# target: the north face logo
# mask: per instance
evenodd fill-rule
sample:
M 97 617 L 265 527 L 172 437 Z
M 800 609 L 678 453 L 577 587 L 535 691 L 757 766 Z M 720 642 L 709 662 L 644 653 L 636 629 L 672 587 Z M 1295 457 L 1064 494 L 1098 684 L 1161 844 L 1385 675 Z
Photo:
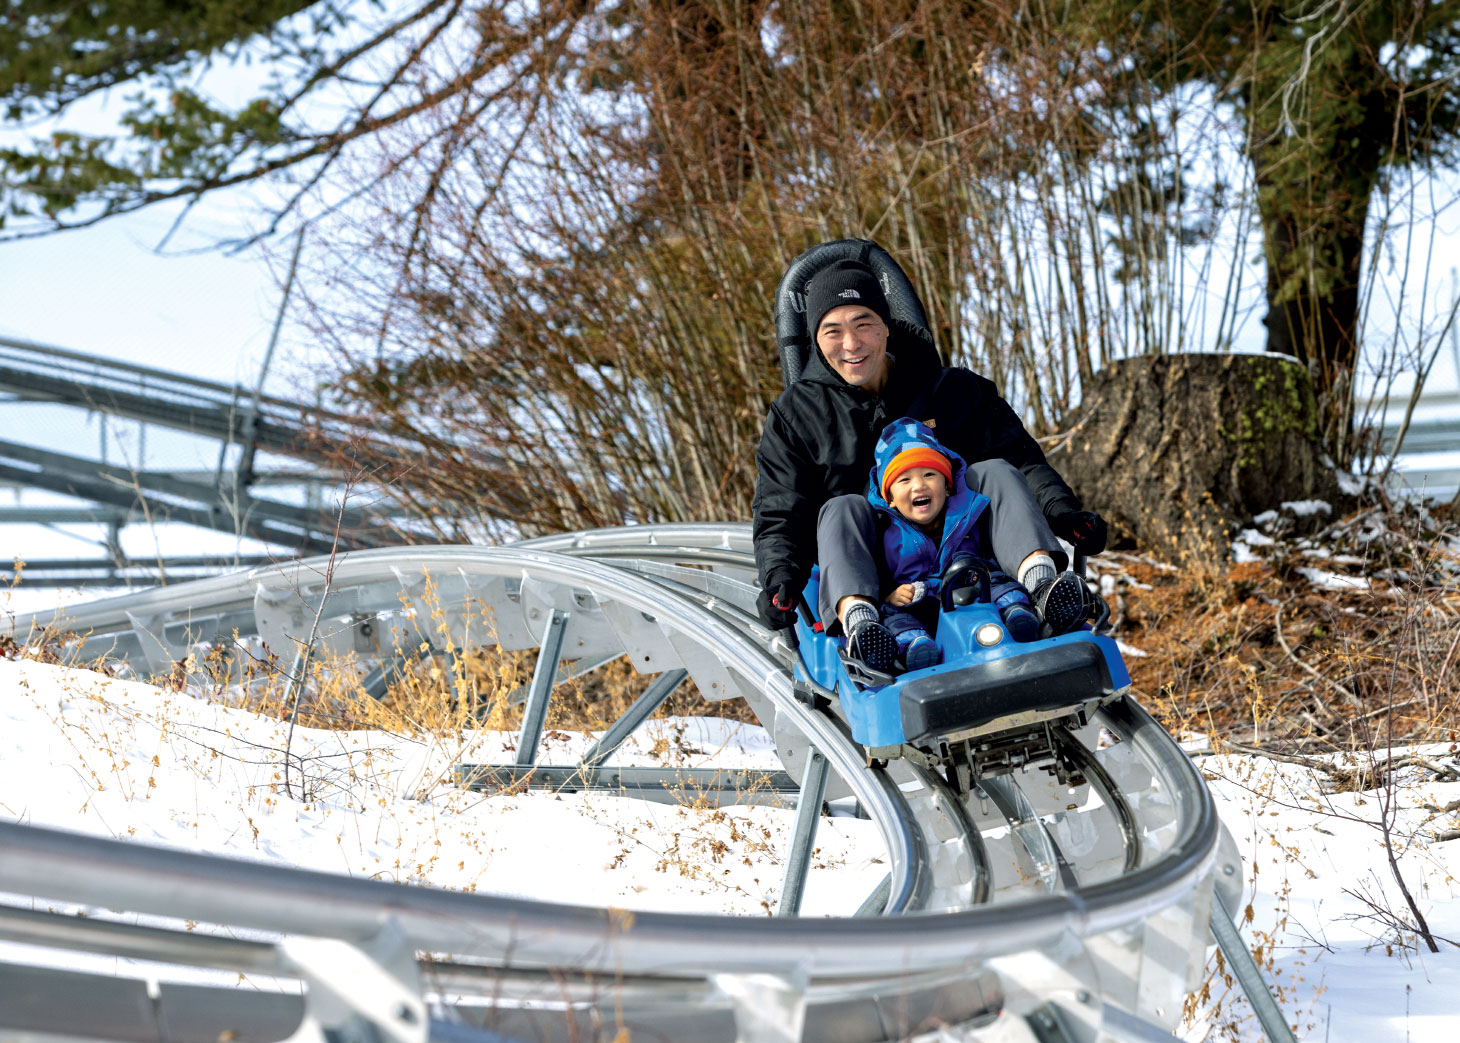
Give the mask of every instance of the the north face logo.
M 853 298 L 860 299 L 860 295 L 858 291 L 848 288 L 850 289 L 845 289 L 838 294 L 841 298 Z

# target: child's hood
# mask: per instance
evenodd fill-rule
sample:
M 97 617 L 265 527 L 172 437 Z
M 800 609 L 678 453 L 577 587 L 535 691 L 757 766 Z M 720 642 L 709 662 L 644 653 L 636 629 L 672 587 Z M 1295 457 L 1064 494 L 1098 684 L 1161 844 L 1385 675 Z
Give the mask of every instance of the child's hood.
M 888 424 L 879 436 L 875 449 L 874 463 L 870 473 L 868 498 L 874 506 L 890 511 L 894 510 L 883 495 L 881 478 L 884 471 L 897 455 L 910 448 L 919 447 L 930 448 L 948 459 L 952 472 L 952 483 L 947 510 L 952 514 L 957 514 L 962 504 L 955 505 L 954 500 L 968 495 L 965 479 L 966 464 L 959 455 L 941 444 L 928 426 L 910 417 L 903 417 Z

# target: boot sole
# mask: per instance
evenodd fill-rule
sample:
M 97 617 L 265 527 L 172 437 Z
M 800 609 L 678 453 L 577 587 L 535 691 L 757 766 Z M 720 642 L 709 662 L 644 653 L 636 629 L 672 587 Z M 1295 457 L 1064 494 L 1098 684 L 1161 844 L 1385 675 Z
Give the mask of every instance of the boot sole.
M 879 622 L 867 622 L 858 628 L 854 636 L 848 643 L 847 653 L 870 669 L 884 673 L 890 672 L 896 661 L 897 648 L 895 637 Z
M 1049 627 L 1052 637 L 1064 634 L 1085 618 L 1087 606 L 1088 592 L 1083 579 L 1072 572 L 1066 572 L 1059 575 L 1045 593 L 1041 609 L 1045 624 Z

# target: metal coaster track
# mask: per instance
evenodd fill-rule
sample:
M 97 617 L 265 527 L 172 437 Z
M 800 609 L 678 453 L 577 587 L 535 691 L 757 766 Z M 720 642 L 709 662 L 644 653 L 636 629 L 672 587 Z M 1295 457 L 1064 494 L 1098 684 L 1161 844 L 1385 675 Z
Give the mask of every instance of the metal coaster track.
M 116 466 L 80 455 L 0 439 L 0 482 L 91 501 L 88 507 L 0 508 L 0 523 L 58 524 L 97 523 L 118 527 L 139 520 L 179 522 L 236 536 L 246 536 L 303 554 L 403 544 L 415 534 L 409 521 L 380 506 L 336 511 L 254 495 L 257 487 L 275 485 L 304 491 L 306 501 L 323 491 L 333 494 L 343 483 L 345 460 L 358 473 L 394 474 L 426 450 L 417 442 L 384 439 L 360 418 L 322 409 L 317 404 L 263 395 L 261 391 L 0 336 L 0 396 L 6 400 L 62 406 L 118 417 L 220 443 L 216 470 L 181 472 Z M 105 559 L 31 561 L 27 579 L 30 585 L 154 580 L 158 562 L 123 559 L 116 550 Z M 258 453 L 293 458 L 291 468 L 256 469 Z M 194 574 L 182 558 L 166 562 L 175 578 Z M 232 465 L 224 466 L 229 446 L 238 449 Z
M 338 444 L 362 433 L 359 420 L 309 404 L 257 393 L 246 388 L 7 337 L 0 337 L 0 391 L 23 399 L 73 406 L 322 464 L 331 464 Z
M 173 1026 L 193 1017 L 202 1039 L 237 1030 L 242 1038 L 347 1039 L 614 1039 L 621 1028 L 637 1038 L 758 1041 L 903 1039 L 942 1025 L 946 1040 L 1166 1040 L 1205 964 L 1212 906 L 1235 907 L 1241 873 L 1201 778 L 1172 738 L 1127 696 L 1102 708 L 1088 727 L 1058 738 L 1089 782 L 1066 789 L 1038 770 L 983 780 L 962 800 L 936 770 L 900 761 L 872 766 L 834 711 L 792 679 L 793 652 L 755 623 L 749 533 L 745 525 L 666 525 L 597 530 L 494 548 L 438 547 L 359 551 L 335 559 L 328 584 L 324 559 L 243 572 L 65 610 L 83 657 L 119 649 L 158 672 L 224 636 L 261 642 L 287 660 L 320 610 L 317 645 L 386 661 L 378 640 L 403 602 L 441 625 L 458 648 L 483 641 L 538 652 L 516 764 L 474 768 L 531 772 L 552 687 L 568 673 L 621 655 L 658 680 L 581 764 L 551 769 L 585 789 L 612 777 L 605 755 L 688 675 L 708 700 L 745 699 L 769 733 L 800 796 L 778 916 L 769 919 L 607 910 L 405 886 L 155 848 L 12 824 L 0 824 L 0 891 L 35 902 L 59 901 L 265 933 L 263 942 L 39 913 L 0 904 L 0 938 L 32 945 L 281 977 L 305 983 L 303 996 L 178 986 L 0 963 L 0 993 L 8 982 L 41 999 L 27 1022 L 0 1009 L 0 1027 L 74 1038 L 81 1015 L 63 999 L 82 987 L 115 998 L 102 1039 L 185 1038 L 128 1018 L 127 1010 L 173 1011 Z M 875 824 L 888 851 L 889 878 L 858 909 L 830 918 L 796 916 L 820 812 L 851 803 Z M 16 639 L 51 620 L 50 613 L 16 618 Z M 1275 1039 L 1287 1030 L 1273 1006 L 1265 1023 Z M 496 624 L 491 638 L 481 634 L 483 612 Z

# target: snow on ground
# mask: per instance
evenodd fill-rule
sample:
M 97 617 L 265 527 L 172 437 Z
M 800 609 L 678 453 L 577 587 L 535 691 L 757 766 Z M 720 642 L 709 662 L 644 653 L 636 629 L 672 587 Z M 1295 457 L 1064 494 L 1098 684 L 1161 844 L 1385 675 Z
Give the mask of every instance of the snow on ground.
M 1271 961 L 1280 1001 L 1300 1040 L 1330 1042 L 1419 1043 L 1460 1038 L 1460 880 L 1460 840 L 1434 839 L 1457 826 L 1457 813 L 1429 811 L 1460 801 L 1460 783 L 1437 783 L 1426 769 L 1400 768 L 1393 791 L 1335 792 L 1332 779 L 1307 767 L 1229 753 L 1199 759 L 1222 818 L 1241 849 L 1250 921 L 1241 925 L 1245 939 Z M 1383 823 L 1387 818 L 1399 870 L 1442 951 L 1432 955 L 1407 926 L 1414 922 L 1386 857 Z M 1243 1001 L 1209 1019 L 1215 1026 L 1209 1039 L 1233 1039 L 1229 1018 L 1243 1022 L 1237 1039 L 1260 1039 Z M 1454 745 L 1415 750 L 1433 763 L 1454 765 Z M 1352 771 L 1371 765 L 1367 754 L 1333 763 Z M 1376 761 L 1385 762 L 1390 752 L 1380 749 Z M 1213 999 L 1220 999 L 1220 986 L 1213 984 Z
M 15 821 L 360 876 L 593 905 L 764 915 L 777 897 L 792 817 L 791 808 L 739 807 L 721 810 L 643 803 L 600 794 L 472 793 L 450 785 L 449 769 L 459 761 L 510 762 L 514 736 L 491 732 L 424 741 L 379 732 L 296 729 L 290 749 L 304 769 L 290 772 L 296 799 L 285 793 L 281 753 L 289 742 L 286 723 L 182 693 L 22 659 L 0 661 L 0 816 Z M 1384 1043 L 1451 1039 L 1460 1035 L 1460 948 L 1446 940 L 1434 956 L 1391 916 L 1410 917 L 1387 861 L 1381 824 L 1387 809 L 1399 869 L 1437 937 L 1460 940 L 1456 874 L 1460 842 L 1432 839 L 1457 825 L 1456 813 L 1429 813 L 1460 799 L 1460 783 L 1437 783 L 1422 769 L 1403 769 L 1396 792 L 1331 793 L 1309 768 L 1230 754 L 1199 759 L 1242 854 L 1250 916 L 1242 931 L 1275 973 L 1282 1005 L 1304 1041 Z M 619 762 L 779 769 L 770 741 L 759 728 L 708 718 L 681 718 L 652 724 Z M 881 840 L 869 821 L 824 818 L 804 909 L 809 915 L 850 912 L 885 873 Z M 1217 977 L 1202 1013 L 1183 1034 L 1187 1039 L 1260 1039 L 1244 1002 Z M 551 732 L 541 761 L 570 764 L 593 737 Z M 1432 762 L 1452 762 L 1453 748 L 1419 750 Z M 0 946 L 0 958 L 18 958 L 14 947 Z
M 1348 576 L 1326 570 L 1308 567 L 1299 567 L 1296 571 L 1305 577 L 1318 589 L 1330 591 L 1366 591 L 1371 589 L 1372 585 L 1369 577 L 1357 576 Z
M 450 770 L 460 762 L 511 764 L 516 735 L 490 732 L 423 741 L 380 732 L 296 728 L 292 741 L 291 799 L 285 788 L 282 752 L 289 742 L 287 722 L 135 682 L 23 660 L 0 663 L 0 812 L 14 821 L 407 883 L 616 907 L 763 915 L 776 896 L 794 808 L 736 807 L 717 810 L 623 800 L 606 794 L 560 795 L 543 792 L 486 795 L 455 787 Z M 763 730 L 708 717 L 651 722 L 613 762 L 775 770 L 781 767 Z M 821 824 L 817 868 L 834 869 L 807 890 L 807 912 L 851 911 L 873 890 L 884 873 L 882 842 L 869 821 L 840 817 Z M 541 763 L 574 763 L 592 737 L 549 731 Z

